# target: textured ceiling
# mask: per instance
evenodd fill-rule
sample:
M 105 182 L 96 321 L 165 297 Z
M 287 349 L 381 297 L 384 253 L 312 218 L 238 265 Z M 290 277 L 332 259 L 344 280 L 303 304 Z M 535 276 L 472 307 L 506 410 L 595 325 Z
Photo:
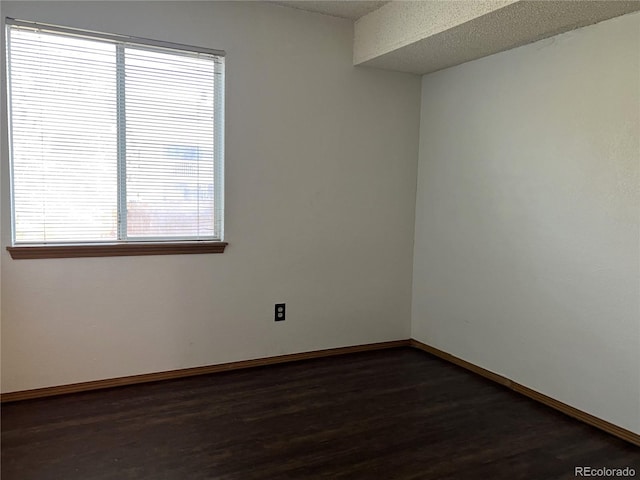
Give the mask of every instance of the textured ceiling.
M 640 10 L 640 1 L 592 0 L 529 0 L 514 2 L 489 13 L 457 24 L 452 24 L 440 32 L 429 31 L 429 22 L 434 21 L 425 16 L 422 31 L 427 33 L 402 44 L 390 42 L 387 46 L 381 44 L 377 54 L 356 60 L 355 64 L 391 70 L 423 74 L 432 72 L 496 53 L 621 15 Z M 382 37 L 397 38 L 392 32 L 385 32 L 385 28 L 394 28 L 402 33 L 406 26 L 402 24 L 393 27 L 390 23 L 385 11 L 402 6 L 391 2 L 379 10 L 356 22 L 356 38 L 360 27 L 369 19 L 377 18 L 377 25 L 371 25 L 368 29 L 373 38 L 360 43 L 371 44 Z
M 304 0 L 268 0 L 283 6 L 349 19 L 355 22 L 354 53 L 354 64 L 398 71 L 425 74 L 513 48 L 624 14 L 640 10 L 640 0 L 411 0 L 377 1 L 335 0 L 326 1 Z
M 377 9 L 388 1 L 377 1 L 341 0 L 325 1 L 303 0 L 295 1 L 275 1 L 273 2 L 281 5 L 300 9 L 323 14 L 355 20 Z

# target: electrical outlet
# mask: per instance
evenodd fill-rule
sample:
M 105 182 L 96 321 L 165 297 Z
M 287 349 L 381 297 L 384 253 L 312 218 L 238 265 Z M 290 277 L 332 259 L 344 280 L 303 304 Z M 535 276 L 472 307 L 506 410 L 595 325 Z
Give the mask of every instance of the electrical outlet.
M 280 304 L 275 304 L 274 319 L 276 322 L 279 321 L 285 321 L 286 307 L 285 303 L 278 303 Z

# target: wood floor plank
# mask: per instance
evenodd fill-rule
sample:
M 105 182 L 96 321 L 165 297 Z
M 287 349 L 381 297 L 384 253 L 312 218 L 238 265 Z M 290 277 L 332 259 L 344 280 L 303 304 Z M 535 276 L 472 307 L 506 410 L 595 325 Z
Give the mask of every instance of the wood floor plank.
M 224 480 L 281 479 L 527 479 L 573 479 L 575 466 L 633 467 L 640 478 L 640 449 L 429 354 L 408 347 L 297 362 L 6 404 L 2 406 L 1 471 L 3 480 L 209 479 Z

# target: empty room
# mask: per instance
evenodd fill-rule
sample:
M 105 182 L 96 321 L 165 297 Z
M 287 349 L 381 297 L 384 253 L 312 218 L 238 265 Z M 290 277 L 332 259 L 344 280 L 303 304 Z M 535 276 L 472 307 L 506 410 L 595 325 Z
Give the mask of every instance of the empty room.
M 640 478 L 640 1 L 471 0 L 375 1 L 3 1 L 0 113 L 1 472 L 2 480 L 503 479 Z

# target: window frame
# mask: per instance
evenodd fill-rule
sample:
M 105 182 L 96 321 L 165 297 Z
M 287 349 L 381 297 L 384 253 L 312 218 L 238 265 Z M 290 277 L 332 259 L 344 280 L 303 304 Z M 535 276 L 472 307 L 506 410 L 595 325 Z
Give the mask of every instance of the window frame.
M 14 19 L 6 16 L 5 21 L 6 48 L 7 120 L 10 176 L 11 245 L 6 247 L 13 259 L 89 257 L 213 253 L 223 253 L 227 244 L 224 240 L 224 152 L 225 130 L 224 126 L 225 108 L 225 59 L 226 53 L 220 50 L 117 34 L 106 33 Z M 44 242 L 40 243 L 16 242 L 14 195 L 12 113 L 10 54 L 10 41 L 11 29 L 16 27 L 97 40 L 110 41 L 116 44 L 116 52 L 123 52 L 127 44 L 135 48 L 186 54 L 199 53 L 216 57 L 214 71 L 222 75 L 219 86 L 219 106 L 214 109 L 214 116 L 212 137 L 214 141 L 214 182 L 213 187 L 214 205 L 218 205 L 223 217 L 217 222 L 214 229 L 215 239 L 173 239 L 169 237 L 134 237 L 128 238 L 126 230 L 126 213 L 123 222 L 118 222 L 117 232 L 118 240 L 112 241 Z M 121 178 L 122 164 L 126 162 L 126 158 L 121 158 L 121 141 L 119 133 L 118 144 L 118 185 L 117 189 L 118 217 L 121 218 L 121 201 L 127 202 L 122 197 L 126 192 L 127 182 Z M 121 73 L 117 72 L 118 80 L 121 80 Z M 120 63 L 116 65 L 120 71 Z

